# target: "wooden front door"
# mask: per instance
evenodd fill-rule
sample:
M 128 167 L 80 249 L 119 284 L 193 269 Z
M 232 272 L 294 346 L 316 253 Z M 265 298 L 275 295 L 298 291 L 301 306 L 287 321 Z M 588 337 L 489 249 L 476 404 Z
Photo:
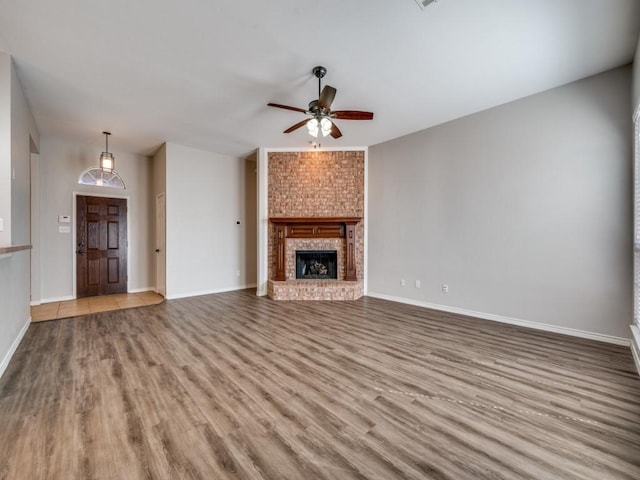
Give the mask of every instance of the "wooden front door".
M 76 247 L 77 297 L 83 297 L 127 292 L 127 199 L 81 196 L 77 196 L 76 227 Z

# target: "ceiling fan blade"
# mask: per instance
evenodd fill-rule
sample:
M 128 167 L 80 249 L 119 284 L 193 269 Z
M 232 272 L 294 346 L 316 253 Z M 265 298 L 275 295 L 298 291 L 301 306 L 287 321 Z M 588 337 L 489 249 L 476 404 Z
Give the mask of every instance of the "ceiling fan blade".
M 332 122 L 332 125 L 330 135 L 334 138 L 340 138 L 342 135 L 341 131 L 339 129 L 336 125 L 336 124 Z
M 318 107 L 323 108 L 329 110 L 332 103 L 336 94 L 336 89 L 330 86 L 326 85 L 322 90 L 319 97 L 318 102 Z
M 289 110 L 304 113 L 306 113 L 306 110 L 297 107 L 293 107 L 274 103 L 269 103 L 266 105 L 273 107 Z
M 339 111 L 333 111 L 332 114 L 333 118 L 348 120 L 372 120 L 374 116 L 373 112 L 369 112 L 352 110 L 343 110 Z
M 299 128 L 305 125 L 308 121 L 308 119 L 306 119 L 299 122 L 285 130 L 283 133 L 290 133 Z

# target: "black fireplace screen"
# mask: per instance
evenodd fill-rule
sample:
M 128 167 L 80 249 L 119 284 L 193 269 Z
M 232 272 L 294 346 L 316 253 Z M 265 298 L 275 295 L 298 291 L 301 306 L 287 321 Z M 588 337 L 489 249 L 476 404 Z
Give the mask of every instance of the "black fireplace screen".
M 337 251 L 333 250 L 323 251 L 315 250 L 311 251 L 305 250 L 298 250 L 296 253 L 296 279 L 337 279 Z

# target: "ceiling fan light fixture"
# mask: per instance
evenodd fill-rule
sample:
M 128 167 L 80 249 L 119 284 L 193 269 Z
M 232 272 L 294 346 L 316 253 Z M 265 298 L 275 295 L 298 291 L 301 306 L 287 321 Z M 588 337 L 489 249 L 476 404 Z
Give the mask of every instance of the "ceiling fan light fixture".
M 330 134 L 332 129 L 332 123 L 330 119 L 326 117 L 324 117 L 320 122 L 320 128 L 322 132 L 322 135 L 326 137 L 326 136 Z
M 314 137 L 318 137 L 318 135 L 320 127 L 320 123 L 317 118 L 314 117 L 309 120 L 306 124 L 307 128 L 309 134 Z

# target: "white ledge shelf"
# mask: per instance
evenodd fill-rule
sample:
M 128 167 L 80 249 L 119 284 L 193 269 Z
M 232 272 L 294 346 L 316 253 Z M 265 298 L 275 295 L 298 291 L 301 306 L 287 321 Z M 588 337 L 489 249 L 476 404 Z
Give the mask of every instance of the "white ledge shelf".
M 11 246 L 0 246 L 0 255 L 10 254 L 13 253 L 25 250 L 29 250 L 32 249 L 32 245 L 13 245 Z

